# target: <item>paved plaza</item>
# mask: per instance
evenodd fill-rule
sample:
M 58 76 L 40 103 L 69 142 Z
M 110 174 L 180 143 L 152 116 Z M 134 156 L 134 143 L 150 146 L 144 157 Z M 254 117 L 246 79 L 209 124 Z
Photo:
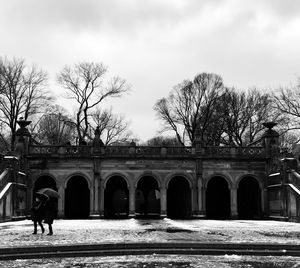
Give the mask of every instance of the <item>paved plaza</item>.
M 154 220 L 124 219 L 126 220 L 54 220 L 54 236 L 48 236 L 39 231 L 37 235 L 33 235 L 33 223 L 29 220 L 0 223 L 0 233 L 1 237 L 0 248 L 31 247 L 39 247 L 88 244 L 92 245 L 101 244 L 154 243 L 238 243 L 294 245 L 300 245 L 300 223 L 272 221 L 252 221 L 230 220 L 226 221 L 204 220 L 172 220 L 168 219 Z M 32 259 L 0 261 L 0 267 L 90 267 L 209 267 L 300 267 L 300 257 L 280 256 L 240 256 L 234 255 L 214 256 L 160 255 L 155 255 L 87 257 Z
M 209 242 L 246 243 L 265 243 L 296 244 L 300 244 L 300 223 L 273 221 L 252 221 L 230 220 L 226 221 L 206 220 L 173 220 L 169 219 L 155 220 L 123 219 L 125 220 L 55 220 L 53 226 L 54 236 L 47 236 L 47 225 L 45 235 L 39 230 L 37 235 L 33 235 L 33 223 L 29 220 L 0 223 L 0 228 L 1 240 L 0 247 L 5 247 L 49 245 L 87 244 L 110 243 L 143 242 L 147 243 L 156 242 L 200 242 L 204 243 Z

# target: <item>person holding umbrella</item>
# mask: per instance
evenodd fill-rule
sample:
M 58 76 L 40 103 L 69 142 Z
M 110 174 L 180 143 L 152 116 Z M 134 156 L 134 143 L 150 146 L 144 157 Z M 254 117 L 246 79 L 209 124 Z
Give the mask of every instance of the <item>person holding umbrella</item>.
M 59 194 L 54 190 L 50 188 L 41 188 L 37 193 L 45 196 L 46 198 L 46 200 L 44 204 L 44 223 L 48 224 L 49 229 L 49 233 L 46 235 L 53 235 L 53 231 L 52 226 L 55 216 L 56 218 L 57 210 L 57 199 L 59 198 Z
M 43 196 L 36 196 L 36 197 L 31 209 L 31 218 L 34 224 L 34 230 L 33 234 L 37 234 L 37 226 L 38 224 L 41 228 L 42 233 L 44 233 L 45 230 L 43 226 L 42 221 L 44 217 L 44 212 L 45 212 L 44 208 L 44 204 L 45 198 L 44 200 Z

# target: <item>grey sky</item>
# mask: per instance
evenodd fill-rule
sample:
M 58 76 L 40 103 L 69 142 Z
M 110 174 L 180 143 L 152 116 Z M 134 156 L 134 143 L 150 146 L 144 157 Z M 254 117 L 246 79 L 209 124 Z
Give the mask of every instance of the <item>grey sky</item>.
M 153 105 L 159 98 L 167 96 L 173 86 L 185 79 L 191 79 L 199 72 L 213 72 L 222 76 L 226 85 L 244 89 L 255 86 L 265 89 L 273 89 L 279 86 L 288 86 L 294 83 L 300 74 L 300 2 L 296 0 L 254 0 L 250 1 L 236 0 L 109 0 L 0 0 L 0 56 L 25 58 L 28 64 L 33 63 L 48 71 L 50 75 L 51 88 L 59 95 L 60 90 L 55 83 L 55 75 L 64 65 L 82 61 L 100 61 L 107 65 L 111 75 L 119 75 L 127 80 L 132 86 L 131 93 L 118 100 L 111 101 L 105 105 L 113 105 L 114 111 L 125 115 L 131 122 L 131 130 L 143 140 L 151 138 L 159 129 L 159 123 L 155 118 Z

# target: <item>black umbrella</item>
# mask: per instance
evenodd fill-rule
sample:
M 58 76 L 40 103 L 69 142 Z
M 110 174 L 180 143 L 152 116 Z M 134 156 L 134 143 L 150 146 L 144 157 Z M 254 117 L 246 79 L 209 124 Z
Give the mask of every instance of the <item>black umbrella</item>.
M 51 188 L 41 188 L 43 189 L 39 189 L 37 192 L 37 194 L 45 195 L 49 197 L 50 199 L 50 197 L 54 198 L 58 198 L 60 197 L 57 191 Z

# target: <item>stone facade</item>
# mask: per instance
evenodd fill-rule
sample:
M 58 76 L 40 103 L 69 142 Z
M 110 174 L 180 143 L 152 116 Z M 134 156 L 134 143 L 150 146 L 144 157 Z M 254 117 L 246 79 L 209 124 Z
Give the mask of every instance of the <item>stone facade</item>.
M 47 146 L 34 144 L 31 139 L 25 123 L 17 133 L 15 154 L 18 158 L 18 169 L 22 175 L 15 175 L 15 179 L 27 187 L 26 209 L 29 209 L 36 191 L 41 188 L 48 187 L 56 189 L 59 193 L 58 206 L 58 216 L 62 218 L 113 218 L 134 217 L 161 218 L 165 217 L 176 218 L 257 219 L 269 217 L 271 209 L 276 202 L 285 203 L 276 199 L 280 190 L 273 193 L 275 188 L 269 189 L 270 174 L 280 171 L 278 141 L 278 135 L 271 126 L 265 125 L 268 129 L 260 140 L 248 147 L 210 147 L 204 146 L 196 139 L 192 147 L 157 147 L 137 146 L 133 143 L 129 146 L 103 146 L 97 132 L 92 145 L 74 146 Z M 269 202 L 269 191 L 275 197 Z
M 246 183 L 251 182 L 248 191 L 251 195 L 255 195 L 254 206 L 249 205 L 253 211 L 247 215 L 251 218 L 260 218 L 267 214 L 265 185 L 270 160 L 267 156 L 267 150 L 262 143 L 256 147 L 202 147 L 196 141 L 193 147 L 143 147 L 134 145 L 116 147 L 112 146 L 104 147 L 100 145 L 74 146 L 44 146 L 28 144 L 27 164 L 28 184 L 31 198 L 37 189 L 43 187 L 51 187 L 57 189 L 61 197 L 58 203 L 58 216 L 63 217 L 133 217 L 142 216 L 186 218 L 197 217 L 228 218 L 237 218 L 242 216 L 239 209 L 242 205 L 239 196 L 244 195 L 247 191 L 239 192 L 241 182 Z M 88 210 L 88 213 L 77 214 L 69 211 L 75 211 L 71 204 L 78 202 L 77 209 L 81 207 L 80 200 L 88 199 L 88 204 L 81 210 Z M 76 198 L 76 181 L 85 188 L 86 196 L 79 194 Z M 209 209 L 211 215 L 206 215 Z M 75 198 L 70 192 L 74 191 Z

